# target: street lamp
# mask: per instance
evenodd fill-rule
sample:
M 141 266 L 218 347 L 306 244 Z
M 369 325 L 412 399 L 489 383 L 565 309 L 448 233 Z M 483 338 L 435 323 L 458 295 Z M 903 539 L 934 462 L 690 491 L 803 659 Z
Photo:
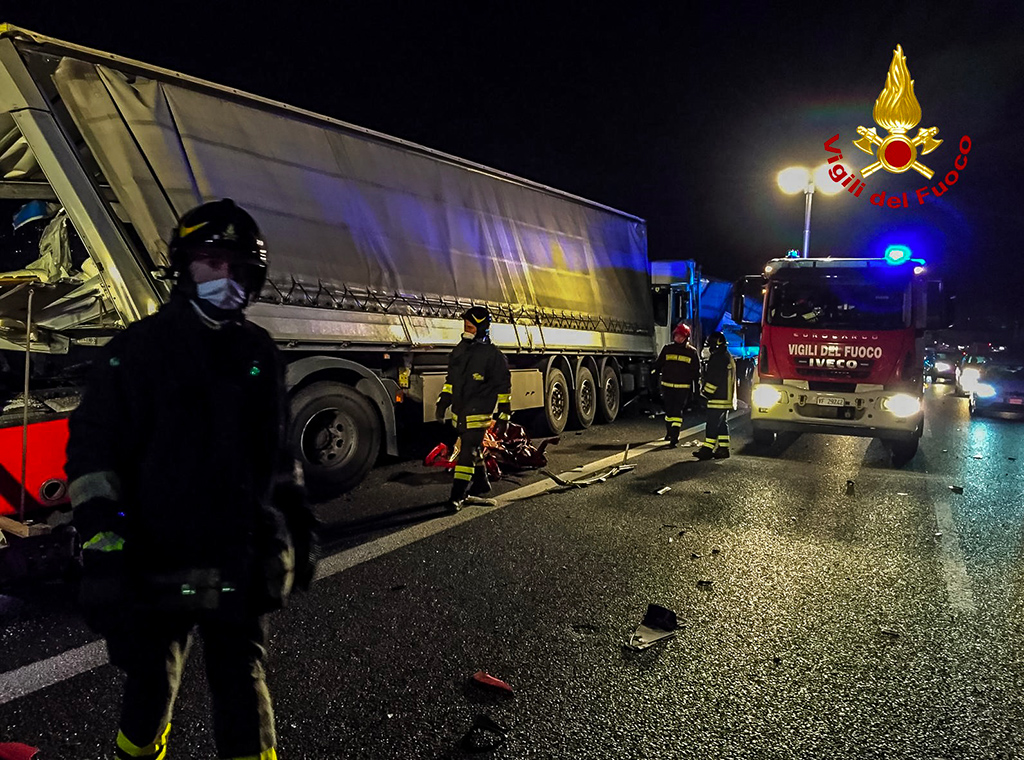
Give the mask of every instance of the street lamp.
M 823 164 L 812 172 L 804 167 L 789 167 L 779 172 L 777 180 L 779 186 L 786 194 L 794 194 L 802 191 L 805 195 L 805 213 L 802 258 L 808 257 L 812 197 L 816 189 L 827 195 L 833 195 L 842 189 L 841 184 L 832 180 L 828 173 L 828 164 Z

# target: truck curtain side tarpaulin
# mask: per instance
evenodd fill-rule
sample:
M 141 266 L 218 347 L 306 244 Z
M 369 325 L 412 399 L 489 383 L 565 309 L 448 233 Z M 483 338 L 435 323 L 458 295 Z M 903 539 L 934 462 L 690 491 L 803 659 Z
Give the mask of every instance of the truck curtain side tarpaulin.
M 53 77 L 65 105 L 154 262 L 163 263 L 167 236 L 177 215 L 201 200 L 230 196 L 256 216 L 271 252 L 271 283 L 284 292 L 297 282 L 308 292 L 358 290 L 401 298 L 506 304 L 540 318 L 567 313 L 590 319 L 602 330 L 650 334 L 651 314 L 645 229 L 642 221 L 402 146 L 284 111 L 163 81 L 127 75 L 108 67 L 67 57 Z

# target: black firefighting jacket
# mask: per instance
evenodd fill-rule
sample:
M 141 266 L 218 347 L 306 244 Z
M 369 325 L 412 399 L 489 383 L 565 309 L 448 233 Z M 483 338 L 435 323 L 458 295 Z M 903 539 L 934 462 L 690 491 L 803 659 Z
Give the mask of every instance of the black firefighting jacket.
M 711 353 L 706 366 L 703 379 L 703 394 L 707 399 L 707 408 L 712 409 L 721 409 L 730 410 L 736 408 L 736 369 L 734 361 L 728 350 L 724 348 Z
M 661 370 L 661 386 L 667 388 L 673 388 L 691 390 L 694 382 L 699 379 L 700 369 L 699 355 L 695 348 L 688 343 L 678 343 L 672 342 L 664 347 L 654 365 L 654 370 Z
M 492 413 L 497 405 L 501 405 L 506 420 L 511 398 L 511 376 L 506 359 L 500 350 L 490 342 L 465 338 L 453 349 L 449 357 L 447 378 L 441 395 L 440 404 L 444 404 L 445 393 L 451 393 L 451 408 L 456 424 L 469 428 L 489 426 Z
M 159 312 L 136 323 L 110 341 L 79 406 L 71 416 L 66 468 L 74 508 L 86 514 L 91 505 L 113 503 L 123 517 L 114 530 L 124 535 L 124 558 L 129 575 L 138 582 L 179 577 L 191 571 L 212 571 L 246 608 L 279 606 L 290 585 L 292 544 L 307 545 L 313 521 L 303 498 L 294 498 L 293 462 L 285 447 L 286 400 L 280 354 L 264 329 L 244 321 L 213 329 L 204 323 L 190 300 L 177 294 Z

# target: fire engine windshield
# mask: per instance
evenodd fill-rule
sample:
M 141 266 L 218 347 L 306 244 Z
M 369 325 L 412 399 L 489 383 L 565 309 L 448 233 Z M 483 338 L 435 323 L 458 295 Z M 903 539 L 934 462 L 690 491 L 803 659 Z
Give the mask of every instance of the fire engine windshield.
M 905 278 L 870 276 L 865 270 L 834 274 L 810 270 L 774 278 L 769 289 L 768 324 L 780 326 L 837 329 L 892 330 L 909 326 L 910 311 L 909 284 Z

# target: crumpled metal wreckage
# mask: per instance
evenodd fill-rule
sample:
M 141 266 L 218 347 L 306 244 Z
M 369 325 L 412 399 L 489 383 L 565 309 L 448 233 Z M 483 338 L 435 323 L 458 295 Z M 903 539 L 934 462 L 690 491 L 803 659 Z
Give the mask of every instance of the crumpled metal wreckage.
M 628 649 L 641 650 L 648 648 L 657 642 L 675 635 L 678 628 L 677 616 L 675 612 L 659 605 L 650 604 L 640 624 L 625 645 Z
M 548 464 L 544 453 L 547 445 L 559 443 L 559 437 L 546 439 L 540 442 L 539 446 L 534 446 L 521 424 L 509 423 L 503 435 L 497 431 L 497 422 L 493 422 L 485 435 L 483 443 L 484 462 L 490 480 L 500 480 L 505 474 L 531 469 L 540 469 Z M 424 465 L 444 468 L 450 470 L 455 468 L 460 450 L 461 440 L 460 438 L 451 449 L 445 443 L 439 443 L 424 459 Z

